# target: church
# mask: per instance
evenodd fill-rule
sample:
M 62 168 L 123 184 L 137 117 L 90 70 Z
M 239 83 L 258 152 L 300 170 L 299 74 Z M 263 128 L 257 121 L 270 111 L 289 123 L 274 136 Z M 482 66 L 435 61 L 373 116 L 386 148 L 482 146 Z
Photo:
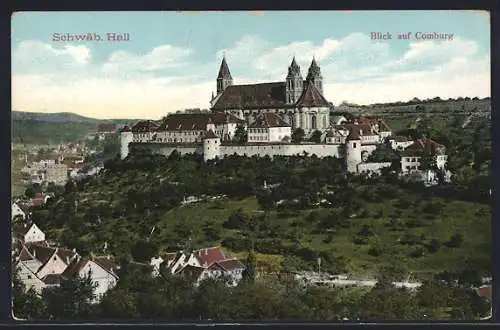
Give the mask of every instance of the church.
M 221 62 L 216 85 L 216 94 L 212 93 L 211 108 L 212 112 L 231 114 L 243 120 L 250 124 L 264 112 L 272 112 L 277 114 L 294 129 L 302 128 L 307 136 L 316 130 L 323 132 L 330 127 L 330 119 L 329 114 L 332 104 L 326 100 L 323 94 L 323 80 L 320 68 L 313 57 L 305 80 L 302 75 L 301 70 L 294 57 L 288 69 L 288 73 L 284 81 L 243 85 L 234 85 L 225 55 Z

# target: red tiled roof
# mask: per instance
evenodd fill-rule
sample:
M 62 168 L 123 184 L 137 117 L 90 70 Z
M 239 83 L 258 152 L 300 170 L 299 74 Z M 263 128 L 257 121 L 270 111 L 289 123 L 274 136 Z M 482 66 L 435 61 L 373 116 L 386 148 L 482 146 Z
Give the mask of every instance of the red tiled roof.
M 266 113 L 261 113 L 249 127 L 252 128 L 258 128 L 279 127 L 290 127 L 290 124 L 289 124 L 283 120 L 280 116 L 274 113 L 270 112 L 264 112 Z
M 18 256 L 20 262 L 21 261 L 26 261 L 33 260 L 34 258 L 30 252 L 28 251 L 27 247 L 24 246 L 21 250 Z
M 115 132 L 117 128 L 117 125 L 115 124 L 109 123 L 105 123 L 103 124 L 99 124 L 97 130 L 99 133 L 110 132 Z
M 205 131 L 207 128 L 207 124 L 212 123 L 211 114 L 169 114 L 156 131 L 187 131 L 192 130 Z
M 270 83 L 264 83 L 244 85 L 232 85 L 227 87 L 212 108 L 216 110 L 237 109 L 262 109 L 281 108 L 286 105 L 286 89 L 285 82 L 272 82 Z
M 136 133 L 149 132 L 156 131 L 156 130 L 159 126 L 159 125 L 151 121 L 147 120 L 148 121 L 140 121 L 135 124 L 131 129 L 132 132 Z
M 478 292 L 479 296 L 489 298 L 493 297 L 492 296 L 492 290 L 491 286 L 485 286 L 480 288 L 479 287 Z
M 304 107 L 329 107 L 330 104 L 324 97 L 316 87 L 313 83 L 307 83 L 305 89 L 297 103 L 297 106 Z
M 444 151 L 444 146 L 430 139 L 419 139 L 405 149 L 404 152 L 405 155 L 413 155 L 420 154 L 427 150 L 432 154 L 441 153 L 439 152 Z
M 194 256 L 197 258 L 202 267 L 208 267 L 214 263 L 220 261 L 226 260 L 227 258 L 220 248 L 218 247 L 210 247 L 212 248 L 207 248 L 195 251 L 193 251 Z

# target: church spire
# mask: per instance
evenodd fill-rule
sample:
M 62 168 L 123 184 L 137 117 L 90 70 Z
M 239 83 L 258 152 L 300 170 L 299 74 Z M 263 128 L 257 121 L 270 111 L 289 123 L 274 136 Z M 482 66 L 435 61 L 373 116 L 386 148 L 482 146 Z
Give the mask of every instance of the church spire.
M 218 75 L 218 78 L 227 78 L 232 79 L 230 71 L 228 65 L 226 61 L 225 55 L 224 55 L 221 63 Z
M 225 54 L 224 53 L 223 58 L 220 67 L 217 79 L 217 94 L 221 93 L 229 86 L 233 84 L 233 82 L 231 74 L 227 63 L 226 60 Z
M 310 66 L 308 70 L 308 73 L 306 77 L 306 80 L 308 84 L 310 83 L 315 85 L 315 86 L 321 93 L 322 95 L 323 91 L 323 88 L 321 71 L 319 66 L 316 61 L 314 55 Z

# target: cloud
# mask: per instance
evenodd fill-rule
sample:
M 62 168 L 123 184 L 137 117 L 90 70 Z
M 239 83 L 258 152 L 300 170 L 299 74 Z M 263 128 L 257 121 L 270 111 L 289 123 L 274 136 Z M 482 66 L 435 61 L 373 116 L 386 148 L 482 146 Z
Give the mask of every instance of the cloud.
M 177 47 L 170 45 L 163 45 L 153 49 L 152 51 L 144 55 L 139 55 L 124 51 L 117 51 L 112 53 L 102 68 L 105 73 L 118 73 L 124 71 L 128 72 L 139 71 L 151 71 L 184 66 L 188 64 L 186 60 L 192 52 L 191 50 Z
M 378 102 L 406 100 L 413 98 L 473 96 L 483 97 L 490 96 L 490 63 L 489 54 L 480 54 L 476 42 L 458 38 L 451 41 L 415 41 L 408 44 L 407 49 L 402 51 L 390 42 L 373 41 L 366 34 L 354 33 L 339 40 L 328 38 L 316 43 L 306 40 L 299 40 L 284 44 L 277 44 L 257 36 L 245 36 L 234 42 L 232 46 L 220 50 L 206 62 L 194 61 L 194 55 L 203 54 L 202 50 L 181 48 L 173 45 L 160 45 L 142 54 L 122 50 L 113 52 L 99 64 L 93 57 L 91 48 L 80 45 L 68 45 L 57 47 L 36 41 L 24 41 L 14 48 L 13 55 L 12 99 L 13 109 L 29 111 L 71 111 L 98 118 L 128 117 L 139 118 L 159 118 L 169 112 L 192 107 L 208 108 L 211 93 L 215 88 L 215 80 L 222 56 L 226 55 L 235 84 L 276 81 L 283 81 L 287 73 L 287 68 L 294 53 L 305 77 L 313 55 L 320 64 L 324 80 L 324 95 L 335 104 L 346 101 L 362 104 Z
M 20 43 L 13 51 L 12 61 L 13 71 L 21 71 L 33 73 L 36 72 L 49 72 L 55 69 L 76 69 L 85 66 L 91 62 L 91 50 L 87 47 L 83 45 L 75 45 L 67 44 L 56 47 L 52 45 L 33 40 L 27 40 Z

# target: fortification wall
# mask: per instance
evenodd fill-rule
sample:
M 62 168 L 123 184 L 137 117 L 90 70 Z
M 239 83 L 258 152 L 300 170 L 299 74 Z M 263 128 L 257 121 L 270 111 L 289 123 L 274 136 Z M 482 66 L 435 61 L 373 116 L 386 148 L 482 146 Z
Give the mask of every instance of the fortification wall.
M 342 148 L 340 145 L 326 144 L 268 144 L 264 145 L 220 145 L 220 153 L 221 157 L 234 154 L 241 155 L 241 156 L 245 155 L 250 157 L 255 155 L 258 156 L 263 156 L 267 155 L 271 157 L 276 156 L 290 156 L 303 154 L 305 152 L 310 155 L 313 154 L 320 158 L 331 156 L 332 157 L 343 158 Z
M 161 154 L 167 157 L 175 150 L 181 154 L 181 155 L 197 153 L 196 154 L 203 154 L 203 148 L 202 144 L 180 144 L 158 143 L 135 143 L 130 147 L 135 148 L 142 148 L 149 149 L 152 153 Z

